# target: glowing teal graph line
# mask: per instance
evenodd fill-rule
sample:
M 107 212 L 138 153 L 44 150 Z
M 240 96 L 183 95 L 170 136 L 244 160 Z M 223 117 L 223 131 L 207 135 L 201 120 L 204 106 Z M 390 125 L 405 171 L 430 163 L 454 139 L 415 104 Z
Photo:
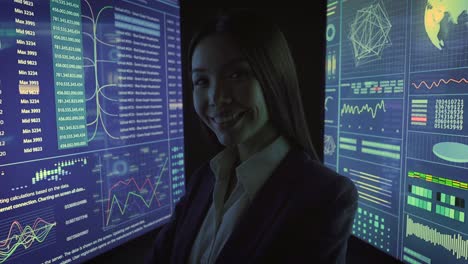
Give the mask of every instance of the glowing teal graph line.
M 354 115 L 358 114 L 359 115 L 365 112 L 371 113 L 372 118 L 375 119 L 379 110 L 386 112 L 385 104 L 385 100 L 381 100 L 380 103 L 377 104 L 373 107 L 369 106 L 369 104 L 365 104 L 364 106 L 349 105 L 345 103 L 342 108 L 341 111 L 341 117 L 345 114 L 349 114 Z
M 106 87 L 110 87 L 117 86 L 114 84 L 108 84 L 101 87 L 99 83 L 98 74 L 98 55 L 97 42 L 110 45 L 98 39 L 97 32 L 97 28 L 100 16 L 103 11 L 107 9 L 113 9 L 113 6 L 105 6 L 101 9 L 100 9 L 95 19 L 94 13 L 91 6 L 87 0 L 84 1 L 88 6 L 91 13 L 91 17 L 87 16 L 81 16 L 90 20 L 92 23 L 93 35 L 87 34 L 92 38 L 93 44 L 93 53 L 94 57 L 93 59 L 85 58 L 92 62 L 92 66 L 94 67 L 95 91 L 92 97 L 87 99 L 87 102 L 95 97 L 97 111 L 96 112 L 96 118 L 92 122 L 87 124 L 87 126 L 95 126 L 92 136 L 88 140 L 88 142 L 93 140 L 96 136 L 99 123 L 101 124 L 105 132 L 110 138 L 115 139 L 119 139 L 119 137 L 113 136 L 108 130 L 103 119 L 102 115 L 104 114 L 110 116 L 119 116 L 116 114 L 112 114 L 105 111 L 101 105 L 99 98 L 99 94 L 103 95 L 107 100 L 108 98 L 101 91 Z

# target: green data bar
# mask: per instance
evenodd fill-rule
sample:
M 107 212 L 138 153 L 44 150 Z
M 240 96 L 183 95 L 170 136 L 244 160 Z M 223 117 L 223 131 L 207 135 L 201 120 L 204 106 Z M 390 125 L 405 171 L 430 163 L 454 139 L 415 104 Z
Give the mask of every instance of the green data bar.
M 364 140 L 362 142 L 363 147 L 364 146 L 378 148 L 383 149 L 395 151 L 400 151 L 400 146 L 376 142 Z
M 416 113 L 427 113 L 427 109 L 412 109 L 411 112 Z
M 339 143 L 340 149 L 344 149 L 348 150 L 355 151 L 357 150 L 356 146 L 349 145 L 340 143 L 340 145 Z
M 353 144 L 357 144 L 357 140 L 352 138 L 340 137 L 340 142 Z
M 417 252 L 406 247 L 404 247 L 404 252 L 413 257 L 417 258 L 417 259 L 426 263 L 429 264 L 431 263 L 431 259 Z
M 363 153 L 380 156 L 388 158 L 396 159 L 400 159 L 400 155 L 399 153 L 395 153 L 391 152 L 378 150 L 366 148 L 362 148 L 362 153 Z

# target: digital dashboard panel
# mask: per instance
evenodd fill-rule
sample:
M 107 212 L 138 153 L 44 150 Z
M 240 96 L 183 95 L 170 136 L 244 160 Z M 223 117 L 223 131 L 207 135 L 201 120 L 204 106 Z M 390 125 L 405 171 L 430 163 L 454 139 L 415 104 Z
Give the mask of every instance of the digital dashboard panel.
M 407 263 L 468 263 L 468 226 L 466 217 L 468 192 L 468 129 L 464 103 L 468 101 L 468 0 L 438 0 L 408 1 L 330 0 L 327 5 L 326 50 L 326 63 L 324 161 L 327 166 L 352 179 L 359 191 L 359 206 L 353 226 L 354 235 L 381 250 Z
M 82 262 L 165 223 L 171 215 L 175 204 L 184 193 L 184 154 L 179 1 L 163 0 L 3 0 L 0 9 L 0 257 L 0 263 L 73 263 Z

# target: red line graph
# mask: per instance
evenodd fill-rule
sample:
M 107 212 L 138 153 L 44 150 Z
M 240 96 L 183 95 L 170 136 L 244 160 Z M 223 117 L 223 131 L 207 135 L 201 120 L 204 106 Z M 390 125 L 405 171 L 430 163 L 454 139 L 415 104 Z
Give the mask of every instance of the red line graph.
M 120 180 L 114 184 L 109 188 L 107 200 L 106 219 L 106 225 L 109 225 L 113 210 L 115 204 L 117 207 L 121 215 L 124 215 L 128 208 L 130 204 L 130 197 L 138 198 L 142 201 L 147 208 L 150 208 L 155 199 L 159 207 L 161 207 L 161 203 L 157 197 L 156 197 L 158 193 L 156 192 L 158 187 L 161 182 L 162 175 L 166 166 L 168 162 L 168 159 L 166 159 L 160 171 L 159 176 L 154 186 L 149 178 L 145 179 L 141 186 L 138 185 L 137 180 L 133 177 L 126 180 Z M 123 188 L 133 186 L 137 189 L 130 190 L 126 190 L 127 195 L 124 202 L 119 201 L 119 199 L 116 194 L 122 192 L 120 191 L 113 192 L 115 188 L 121 187 Z M 151 195 L 148 199 L 148 192 Z
M 428 89 L 430 90 L 435 87 L 439 87 L 442 83 L 444 84 L 448 84 L 452 82 L 455 83 L 459 84 L 464 83 L 468 84 L 468 80 L 464 78 L 459 79 L 461 80 L 453 79 L 444 80 L 446 79 L 440 79 L 439 81 L 428 84 L 427 82 L 423 81 L 418 84 L 414 83 L 411 84 L 417 89 L 420 89 L 423 85 Z
M 112 191 L 120 185 L 122 184 L 128 186 L 132 183 L 134 184 L 137 189 L 140 194 L 145 187 L 148 183 L 152 195 L 150 201 L 151 201 L 153 197 L 153 195 L 156 200 L 158 204 L 159 208 L 161 206 L 160 201 L 157 199 L 156 194 L 156 189 L 153 185 L 150 181 L 149 179 L 146 179 L 142 185 L 143 186 L 138 186 L 137 182 L 136 181 L 133 177 L 125 181 L 119 181 L 112 186 L 109 190 L 108 203 L 106 212 L 108 212 L 107 219 L 109 219 L 110 218 L 112 203 L 114 199 L 112 197 L 113 193 Z

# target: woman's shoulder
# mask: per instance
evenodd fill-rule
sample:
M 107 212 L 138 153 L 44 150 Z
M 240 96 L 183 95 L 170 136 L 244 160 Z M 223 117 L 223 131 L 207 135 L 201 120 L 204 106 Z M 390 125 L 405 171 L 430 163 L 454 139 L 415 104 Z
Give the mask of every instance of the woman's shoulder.
M 186 187 L 187 191 L 192 190 L 190 189 L 196 188 L 202 184 L 207 184 L 214 183 L 214 176 L 209 164 L 209 161 L 205 161 L 207 162 L 202 163 L 199 167 L 194 170 L 186 181 Z
M 329 168 L 319 161 L 312 158 L 305 151 L 298 149 L 292 149 L 283 162 L 287 163 L 284 170 L 285 171 L 289 171 L 288 176 L 293 178 L 295 188 L 297 192 L 305 196 L 317 198 L 312 194 L 320 194 L 322 200 L 333 200 L 341 196 L 346 196 L 351 200 L 356 201 L 358 196 L 356 187 L 353 181 L 347 177 L 341 175 Z

